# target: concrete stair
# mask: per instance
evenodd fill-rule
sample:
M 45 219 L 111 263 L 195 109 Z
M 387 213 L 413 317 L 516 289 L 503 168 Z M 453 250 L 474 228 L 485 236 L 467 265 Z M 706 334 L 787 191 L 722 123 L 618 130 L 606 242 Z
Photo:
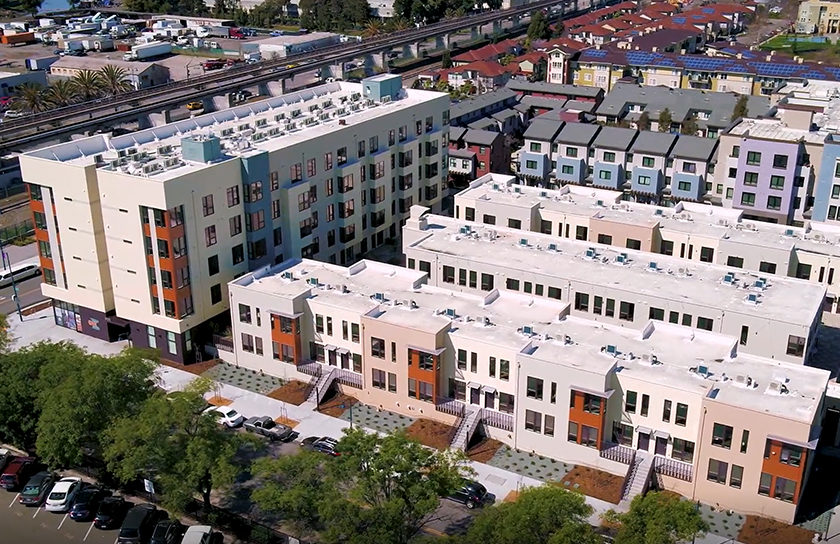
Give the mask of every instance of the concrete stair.
M 481 420 L 481 409 L 469 405 L 465 407 L 465 411 L 450 445 L 451 448 L 465 451 L 471 437 Z
M 654 457 L 646 452 L 639 450 L 636 453 L 635 458 L 628 471 L 619 507 L 628 508 L 633 499 L 637 496 L 645 493 L 648 489 L 654 466 Z

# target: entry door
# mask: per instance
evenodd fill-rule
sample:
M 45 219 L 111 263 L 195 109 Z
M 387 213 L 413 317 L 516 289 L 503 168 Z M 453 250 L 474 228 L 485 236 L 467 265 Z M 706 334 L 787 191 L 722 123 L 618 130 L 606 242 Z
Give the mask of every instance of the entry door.
M 655 450 L 655 454 L 664 456 L 666 454 L 667 446 L 667 439 L 663 437 L 656 437 Z
M 480 405 L 480 388 L 471 388 L 470 393 L 470 403 L 476 405 Z
M 650 436 L 649 433 L 639 433 L 638 438 L 637 449 L 641 450 L 648 451 L 649 447 Z

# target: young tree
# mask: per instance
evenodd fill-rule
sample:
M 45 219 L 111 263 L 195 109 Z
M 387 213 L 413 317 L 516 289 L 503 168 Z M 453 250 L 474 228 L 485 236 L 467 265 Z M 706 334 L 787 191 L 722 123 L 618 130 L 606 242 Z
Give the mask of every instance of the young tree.
M 616 544 L 646 544 L 654 542 L 658 544 L 675 544 L 681 541 L 688 541 L 708 530 L 708 526 L 693 503 L 672 494 L 659 492 L 650 492 L 645 495 L 634 498 L 629 511 L 623 514 L 611 513 L 608 517 L 620 524 L 615 540 Z
M 643 111 L 636 123 L 639 130 L 646 131 L 650 130 L 651 123 L 649 115 L 647 111 Z
M 696 115 L 692 115 L 684 121 L 681 125 L 680 133 L 684 135 L 696 135 L 699 129 L 697 121 Z
M 672 121 L 672 116 L 671 112 L 669 108 L 665 108 L 659 113 L 658 120 L 658 125 L 659 132 L 670 132 Z
M 465 544 L 485 544 L 491 542 L 495 544 L 595 544 L 601 541 L 587 521 L 587 517 L 591 514 L 592 508 L 586 504 L 583 495 L 569 491 L 560 487 L 546 485 L 538 488 L 529 488 L 522 492 L 515 502 L 504 503 L 484 510 L 475 518 L 466 535 Z
M 526 34 L 528 38 L 530 38 L 531 42 L 549 38 L 551 35 L 551 31 L 549 23 L 545 14 L 542 10 L 537 10 L 531 14 L 531 20 Z
M 741 118 L 747 117 L 749 113 L 748 108 L 748 95 L 740 95 L 735 103 L 731 117 L 731 120 L 734 121 Z
M 120 419 L 106 431 L 104 455 L 108 468 L 124 483 L 141 476 L 155 475 L 163 486 L 163 503 L 172 510 L 182 511 L 197 491 L 201 495 L 205 509 L 209 509 L 211 491 L 231 485 L 238 471 L 232 460 L 241 441 L 238 435 L 227 432 L 209 415 L 202 413 L 206 384 L 197 384 L 185 391 L 166 394 L 159 393 L 150 398 L 136 415 Z
M 447 49 L 443 51 L 441 59 L 441 68 L 446 69 L 451 68 L 453 64 L 451 58 L 451 51 Z

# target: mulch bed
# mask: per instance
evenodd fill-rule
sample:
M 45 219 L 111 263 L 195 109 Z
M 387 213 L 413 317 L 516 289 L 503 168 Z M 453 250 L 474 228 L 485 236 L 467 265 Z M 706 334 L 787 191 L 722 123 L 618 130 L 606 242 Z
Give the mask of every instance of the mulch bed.
M 196 375 L 200 375 L 221 363 L 219 359 L 213 359 L 197 363 L 193 363 L 186 365 L 162 359 L 159 362 L 164 365 L 189 372 Z
M 283 401 L 295 405 L 299 405 L 306 401 L 309 394 L 309 387 L 306 383 L 296 380 L 291 380 L 282 386 L 270 392 L 267 396 L 273 399 Z
M 738 535 L 737 540 L 746 544 L 811 544 L 815 532 L 770 519 L 747 514 L 746 520 Z
M 410 437 L 420 442 L 421 444 L 441 450 L 448 449 L 456 432 L 456 428 L 442 423 L 427 419 L 418 419 L 405 429 L 406 434 Z
M 560 484 L 566 489 L 579 491 L 584 494 L 614 504 L 618 504 L 621 499 L 622 490 L 624 482 L 624 478 L 593 468 L 577 465 L 561 479 Z M 578 484 L 576 488 L 574 484 Z
M 466 453 L 470 460 L 481 463 L 487 463 L 497 452 L 503 445 L 503 443 L 497 440 L 485 437 L 479 442 L 468 449 Z
M 332 417 L 339 418 L 352 406 L 359 402 L 356 398 L 340 393 L 336 393 L 332 398 L 322 403 L 319 407 L 319 412 L 323 413 Z

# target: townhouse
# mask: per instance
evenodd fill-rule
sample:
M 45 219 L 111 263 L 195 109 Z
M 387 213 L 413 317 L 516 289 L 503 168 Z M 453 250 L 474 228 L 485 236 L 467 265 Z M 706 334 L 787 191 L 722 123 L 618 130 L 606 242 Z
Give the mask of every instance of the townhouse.
M 827 371 L 752 355 L 737 337 L 648 318 L 642 330 L 583 315 L 567 301 L 500 287 L 484 290 L 461 288 L 459 271 L 415 261 L 419 270 L 363 260 L 349 267 L 297 258 L 246 274 L 229 284 L 237 365 L 315 384 L 311 394 L 318 401 L 333 384 L 368 405 L 417 418 L 427 418 L 459 426 L 452 447 L 463 448 L 476 429 L 513 447 L 567 462 L 592 466 L 628 478 L 633 489 L 645 489 L 651 483 L 719 507 L 792 521 L 813 465 L 813 450 L 819 434 L 829 375 Z M 427 245 L 441 227 L 450 243 L 468 223 L 428 215 L 418 206 L 407 225 L 404 239 L 420 236 L 408 245 Z M 767 289 L 781 299 L 813 300 L 817 290 L 803 282 L 778 282 Z M 517 242 L 493 227 L 498 236 L 490 244 L 501 253 Z M 627 271 L 626 282 L 635 286 L 648 283 L 648 271 Z M 483 238 L 488 228 L 473 224 L 474 231 L 453 243 Z M 802 312 L 791 319 L 811 320 Z M 695 281 L 686 276 L 678 281 L 690 284 Z
M 448 173 L 448 95 L 402 88 L 400 77 L 386 75 L 365 79 L 361 84 L 333 83 L 116 137 L 99 135 L 24 153 L 20 158 L 22 176 L 28 185 L 44 280 L 41 291 L 54 302 L 56 323 L 106 340 L 128 336 L 135 346 L 159 348 L 164 359 L 191 363 L 212 332 L 209 322 L 227 320 L 227 282 L 249 270 L 300 255 L 345 264 L 394 237 L 412 205 L 423 201 L 439 210 Z
M 622 192 L 570 184 L 555 190 L 516 185 L 513 176 L 491 175 L 477 180 L 455 197 L 455 217 L 484 222 L 507 225 L 512 218 L 527 230 L 611 245 L 618 248 L 632 248 L 684 259 L 686 264 L 705 262 L 741 269 L 769 277 L 778 275 L 807 280 L 827 288 L 823 311 L 840 313 L 840 226 L 827 222 L 810 221 L 802 228 L 749 220 L 741 210 L 685 201 L 669 208 L 626 201 Z M 521 221 L 520 217 L 531 217 L 531 221 Z M 675 179 L 684 174 L 674 172 Z
M 503 133 L 485 130 L 466 129 L 455 127 L 450 130 L 449 139 L 449 170 L 450 180 L 460 185 L 492 172 L 505 173 L 509 167 L 509 153 Z

